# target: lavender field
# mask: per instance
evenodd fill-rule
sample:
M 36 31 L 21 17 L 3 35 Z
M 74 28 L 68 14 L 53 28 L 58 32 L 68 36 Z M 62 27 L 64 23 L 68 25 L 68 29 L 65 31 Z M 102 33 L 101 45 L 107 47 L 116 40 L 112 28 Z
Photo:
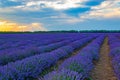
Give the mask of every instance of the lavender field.
M 120 80 L 120 34 L 118 33 L 33 33 L 35 34 L 29 33 L 25 33 L 19 34 L 21 33 L 11 34 L 13 33 L 9 34 L 0 34 L 0 80 Z

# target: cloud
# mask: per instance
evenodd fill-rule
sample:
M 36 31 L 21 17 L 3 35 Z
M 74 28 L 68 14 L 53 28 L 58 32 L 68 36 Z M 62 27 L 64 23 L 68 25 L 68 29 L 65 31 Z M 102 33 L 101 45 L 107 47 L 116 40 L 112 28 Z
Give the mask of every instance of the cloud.
M 31 30 L 36 31 L 47 31 L 47 29 L 43 27 L 44 26 L 40 23 L 33 23 L 29 26 L 31 26 Z
M 9 7 L 10 8 L 0 8 L 0 13 L 8 13 L 15 12 L 15 10 L 14 9 Z
M 16 6 L 4 7 L 5 8 L 1 7 L 0 10 L 0 17 L 5 19 L 6 20 L 10 20 L 14 21 L 18 23 L 23 23 L 28 25 L 18 25 L 18 24 L 15 26 L 22 26 L 19 28 L 28 28 L 25 30 L 30 30 L 30 31 L 34 30 L 46 30 L 41 23 L 42 22 L 45 26 L 45 27 L 49 29 L 55 26 L 59 26 L 62 25 L 66 26 L 65 24 L 69 25 L 76 24 L 80 24 L 86 22 L 99 21 L 100 18 L 101 22 L 103 20 L 108 20 L 110 17 L 112 21 L 112 19 L 117 17 L 118 19 L 120 16 L 120 0 L 8 0 L 6 1 L 17 2 L 17 3 L 21 2 L 21 4 Z M 39 27 L 39 29 L 38 28 L 38 26 L 41 26 L 43 27 Z M 36 23 L 31 23 L 34 22 Z M 27 24 L 30 23 L 32 24 Z M 34 24 L 34 29 L 33 27 Z M 84 25 L 86 25 L 85 23 Z M 28 27 L 29 25 L 29 29 Z
M 84 3 L 88 0 L 66 0 L 62 1 L 64 0 L 60 0 L 53 3 L 50 3 L 50 5 L 47 5 L 47 6 L 56 10 L 63 10 L 73 8 L 81 7 L 85 7 L 86 6 L 82 4 Z
M 96 20 L 100 20 L 112 18 L 120 18 L 120 0 L 113 0 L 115 1 L 110 0 L 106 0 L 104 1 L 99 5 L 95 6 L 91 6 L 90 10 L 87 11 L 83 13 L 79 13 L 79 16 L 78 17 L 74 17 L 68 16 L 66 17 L 70 17 L 72 18 L 65 21 L 73 23 L 83 22 L 83 21 L 95 19 Z
M 18 2 L 17 0 L 16 0 L 9 0 L 7 1 Z
M 23 4 L 23 5 L 16 6 L 12 7 L 16 9 L 26 10 L 35 11 L 40 10 L 44 8 L 51 8 L 55 10 L 64 10 L 72 8 L 83 7 L 87 7 L 83 4 L 89 0 L 26 0 L 28 1 L 21 0 L 24 1 Z M 13 1 L 15 0 L 11 0 Z
M 40 23 L 33 23 L 25 25 L 20 25 L 16 23 L 6 21 L 2 21 L 1 19 L 0 24 L 0 31 L 47 31 L 47 29 L 43 27 L 44 26 Z
M 97 19 L 109 18 L 120 17 L 120 0 L 113 0 L 115 1 L 109 0 L 105 0 L 107 1 L 102 2 L 100 5 L 91 7 L 91 10 L 82 15 L 80 15 L 80 18 L 83 19 L 94 19 L 92 18 Z

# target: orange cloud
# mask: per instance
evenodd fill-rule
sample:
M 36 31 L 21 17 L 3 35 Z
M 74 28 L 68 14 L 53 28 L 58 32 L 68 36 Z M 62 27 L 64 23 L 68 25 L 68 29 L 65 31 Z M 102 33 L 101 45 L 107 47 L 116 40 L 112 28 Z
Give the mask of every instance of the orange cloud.
M 32 23 L 28 25 L 20 25 L 16 23 L 5 21 L 0 21 L 0 31 L 16 31 L 14 32 L 19 31 L 46 31 L 48 29 L 46 29 L 41 25 L 43 24 L 37 23 Z

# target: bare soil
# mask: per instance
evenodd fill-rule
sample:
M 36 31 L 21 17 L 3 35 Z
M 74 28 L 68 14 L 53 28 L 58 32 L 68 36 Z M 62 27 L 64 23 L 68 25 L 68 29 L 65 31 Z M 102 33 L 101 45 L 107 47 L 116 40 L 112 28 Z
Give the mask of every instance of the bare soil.
M 46 69 L 42 72 L 46 71 L 46 73 L 41 73 L 43 74 L 38 77 L 40 77 L 45 76 L 43 75 L 47 74 L 52 71 L 57 71 L 59 66 L 60 65 L 67 59 L 71 57 L 76 55 L 77 53 L 78 55 L 78 51 L 79 52 L 86 46 L 91 43 L 94 39 L 90 41 L 78 49 L 77 49 L 69 55 L 64 58 L 61 59 L 57 61 L 57 63 L 49 68 Z M 33 80 L 37 80 L 39 79 L 35 79 Z
M 65 60 L 71 57 L 76 55 L 77 54 L 85 47 L 93 41 L 94 39 L 90 41 L 78 49 L 73 52 L 71 53 L 73 54 L 71 54 L 65 58 L 59 60 L 56 64 L 58 66 L 62 64 Z
M 100 57 L 99 61 L 95 62 L 95 67 L 91 73 L 91 76 L 92 80 L 117 80 L 117 78 L 115 76 L 112 66 L 111 62 L 111 58 L 109 56 L 110 49 L 108 43 L 108 37 L 106 37 L 100 51 Z

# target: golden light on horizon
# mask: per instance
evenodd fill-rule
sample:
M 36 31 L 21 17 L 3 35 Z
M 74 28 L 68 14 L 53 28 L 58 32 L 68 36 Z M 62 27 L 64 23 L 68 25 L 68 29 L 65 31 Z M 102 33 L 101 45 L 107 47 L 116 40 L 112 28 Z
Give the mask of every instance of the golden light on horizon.
M 32 23 L 28 25 L 20 25 L 16 23 L 5 21 L 0 21 L 0 31 L 6 32 L 13 31 L 15 32 L 20 31 L 18 32 L 27 31 L 45 31 L 47 30 L 43 27 L 42 26 L 40 23 Z

